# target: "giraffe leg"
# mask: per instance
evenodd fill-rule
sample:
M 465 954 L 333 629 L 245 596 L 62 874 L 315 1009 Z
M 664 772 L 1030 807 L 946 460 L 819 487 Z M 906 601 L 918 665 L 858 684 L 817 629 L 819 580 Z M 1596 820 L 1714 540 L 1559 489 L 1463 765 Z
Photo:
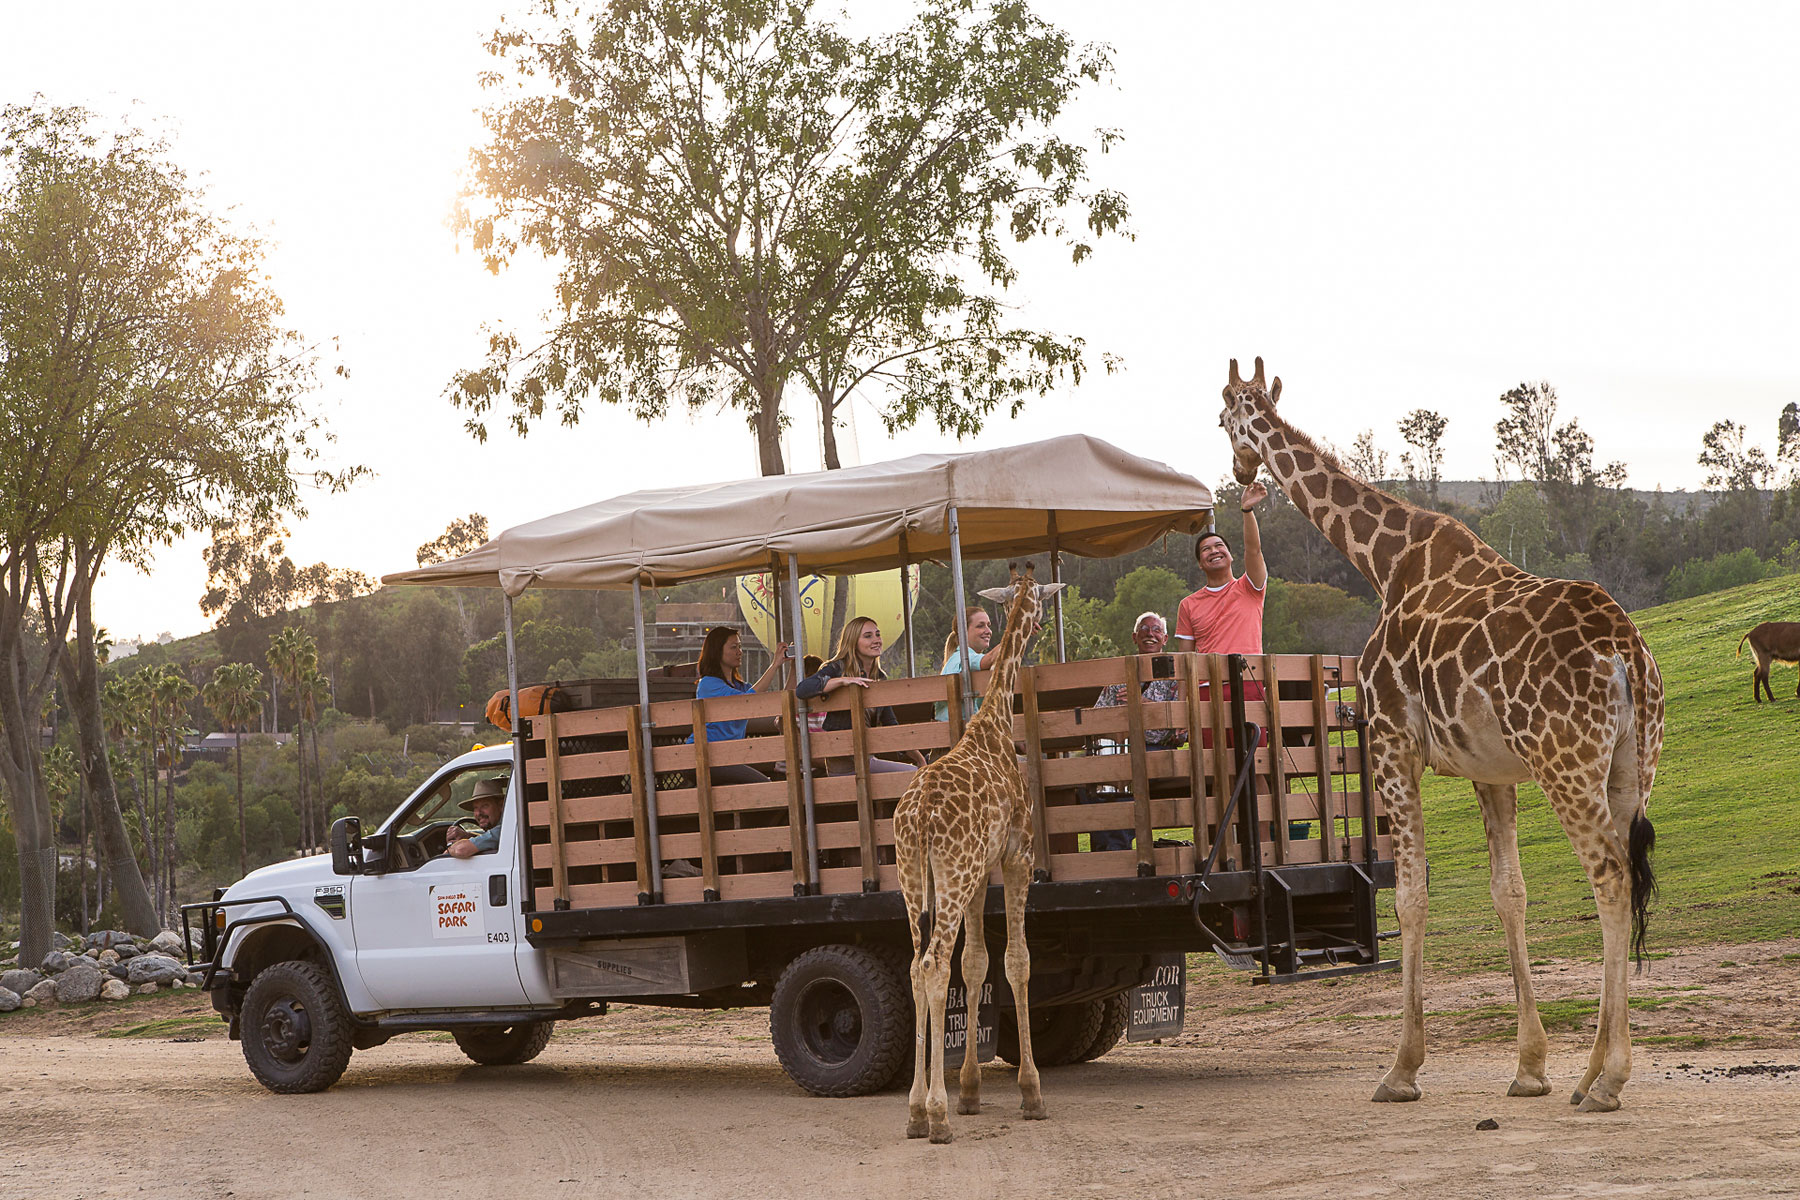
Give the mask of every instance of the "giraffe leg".
M 935 1031 L 929 1024 L 930 1016 L 928 981 L 923 956 L 916 947 L 910 973 L 915 1013 L 915 1047 L 913 1079 L 909 1093 L 906 1133 L 907 1138 L 925 1137 L 929 1130 L 926 1107 L 929 1072 L 928 1048 L 930 1035 Z
M 928 1086 L 926 1090 L 925 1109 L 929 1141 L 940 1144 L 951 1142 L 952 1135 L 947 1118 L 948 1112 L 945 1067 L 944 1034 L 948 991 L 951 973 L 951 956 L 961 914 L 945 905 L 939 909 L 940 923 L 933 931 L 930 946 L 923 963 L 930 1018 Z
M 1401 1039 L 1393 1065 L 1371 1098 L 1376 1102 L 1416 1101 L 1421 1094 L 1415 1078 L 1424 1058 L 1423 992 L 1422 987 L 1423 945 L 1427 914 L 1426 872 L 1419 770 L 1378 749 L 1399 741 L 1398 733 L 1377 734 L 1374 722 L 1370 727 L 1375 756 L 1373 766 L 1375 784 L 1390 819 L 1396 864 L 1396 909 L 1401 936 L 1403 1006 Z
M 1491 878 L 1491 894 L 1505 933 L 1514 983 L 1518 1020 L 1518 1062 L 1516 1076 L 1506 1093 L 1510 1096 L 1544 1096 L 1550 1089 L 1545 1070 L 1547 1039 L 1536 1004 L 1524 934 L 1524 922 L 1527 894 L 1519 859 L 1516 824 L 1516 786 L 1474 783 L 1487 835 Z
M 934 911 L 921 840 L 907 809 L 901 809 L 894 820 L 896 866 L 907 914 L 908 927 L 913 953 L 909 972 L 915 1016 L 915 1048 L 913 1077 L 908 1100 L 907 1138 L 919 1138 L 927 1135 L 926 1094 L 928 1079 L 927 1040 L 931 1032 L 925 954 L 928 947 L 921 924 L 921 914 Z
M 965 914 L 963 929 L 964 945 L 962 972 L 966 1002 L 965 1053 L 960 1075 L 958 1114 L 977 1115 L 981 1108 L 977 1029 L 981 998 L 986 986 L 989 956 L 985 941 L 984 917 L 986 886 L 978 888 Z
M 1048 1114 L 1042 1097 L 1039 1073 L 1031 1050 L 1029 1001 L 1030 956 L 1025 934 L 1025 907 L 1027 890 L 1032 876 L 1032 858 L 1027 837 L 1015 834 L 1010 840 L 1002 863 L 1007 924 L 1005 971 L 1014 998 L 1019 1040 L 1019 1062 L 1018 1077 L 1021 1094 L 1021 1117 L 1027 1120 L 1045 1120 Z

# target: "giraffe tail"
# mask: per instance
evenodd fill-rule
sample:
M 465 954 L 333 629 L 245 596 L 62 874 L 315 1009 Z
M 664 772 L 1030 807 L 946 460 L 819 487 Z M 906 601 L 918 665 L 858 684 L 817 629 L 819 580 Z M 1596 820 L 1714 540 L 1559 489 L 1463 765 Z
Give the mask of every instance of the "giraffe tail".
M 1660 720 L 1652 709 L 1653 700 L 1660 698 L 1660 678 L 1646 648 L 1639 646 L 1633 653 L 1614 656 L 1625 686 L 1632 719 L 1633 764 L 1637 785 L 1637 801 L 1628 827 L 1627 854 L 1632 921 L 1631 950 L 1640 970 L 1643 966 L 1650 907 L 1657 896 L 1658 886 L 1651 857 L 1655 847 L 1655 830 L 1646 813 L 1660 745 Z

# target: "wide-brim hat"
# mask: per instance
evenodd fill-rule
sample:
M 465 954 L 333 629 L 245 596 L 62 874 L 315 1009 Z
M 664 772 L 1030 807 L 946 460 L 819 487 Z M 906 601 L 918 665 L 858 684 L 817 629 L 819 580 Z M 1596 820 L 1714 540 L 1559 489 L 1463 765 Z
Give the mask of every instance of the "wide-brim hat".
M 458 807 L 465 811 L 473 812 L 475 801 L 482 799 L 497 799 L 504 800 L 507 790 L 507 779 L 503 777 L 480 780 L 468 799 L 460 803 Z

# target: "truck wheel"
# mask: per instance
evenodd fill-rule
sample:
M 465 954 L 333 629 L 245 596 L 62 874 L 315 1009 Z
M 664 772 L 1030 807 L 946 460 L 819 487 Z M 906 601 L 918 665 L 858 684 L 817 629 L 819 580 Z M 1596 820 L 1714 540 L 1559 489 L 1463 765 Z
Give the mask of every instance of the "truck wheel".
M 1104 1016 L 1104 1000 L 1091 1000 L 1059 1005 L 1033 1006 L 1031 1010 L 1031 1037 L 1035 1063 L 1039 1068 L 1062 1066 L 1078 1061 L 1100 1032 Z M 1001 1010 L 997 1023 L 997 1053 L 1005 1062 L 1017 1066 L 1020 1057 L 1016 1010 Z
M 1102 1007 L 1102 1019 L 1100 1028 L 1093 1042 L 1078 1056 L 1076 1061 L 1091 1061 L 1105 1054 L 1115 1047 L 1126 1032 L 1130 1010 L 1129 1000 L 1126 993 L 1118 993 L 1095 1002 Z
M 830 945 L 813 948 L 795 958 L 783 971 L 771 996 L 770 1017 L 771 1037 L 777 1056 L 787 1074 L 806 1091 L 818 1096 L 845 1097 L 870 1094 L 886 1087 L 911 1059 L 913 1020 L 910 985 L 892 957 L 865 947 Z
M 477 1064 L 493 1066 L 522 1064 L 535 1058 L 545 1048 L 551 1037 L 554 1022 L 542 1021 L 503 1025 L 470 1027 L 451 1030 L 458 1047 Z
M 273 1092 L 285 1094 L 315 1093 L 330 1087 L 344 1072 L 352 1053 L 351 1030 L 326 969 L 311 962 L 291 961 L 274 964 L 256 975 L 246 993 L 240 1016 L 243 1053 L 255 1078 Z

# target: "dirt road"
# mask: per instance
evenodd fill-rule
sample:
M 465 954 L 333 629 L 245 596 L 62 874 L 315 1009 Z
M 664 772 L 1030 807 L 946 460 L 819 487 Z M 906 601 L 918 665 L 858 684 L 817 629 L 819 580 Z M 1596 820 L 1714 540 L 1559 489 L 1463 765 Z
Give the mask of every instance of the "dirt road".
M 1429 977 L 1430 1047 L 1419 1104 L 1374 1106 L 1366 1100 L 1392 1053 L 1397 976 L 1265 990 L 1224 972 L 1196 973 L 1187 1032 L 1167 1045 L 1123 1045 L 1098 1062 L 1044 1073 L 1049 1122 L 1019 1122 L 1012 1073 L 998 1062 L 985 1070 L 983 1114 L 953 1119 L 957 1142 L 944 1148 L 903 1139 L 904 1093 L 837 1102 L 806 1097 L 778 1070 L 761 1011 L 709 1015 L 633 1008 L 561 1029 L 539 1060 L 517 1068 L 475 1068 L 449 1043 L 418 1034 L 356 1056 L 340 1085 L 316 1097 L 277 1097 L 258 1087 L 198 996 L 177 992 L 150 1005 L 12 1014 L 0 1022 L 0 1197 L 506 1196 L 508 1200 L 624 1193 L 662 1197 L 1061 1196 L 1794 1196 L 1800 1183 L 1800 942 L 1692 951 L 1660 962 L 1634 985 L 1635 1072 L 1619 1114 L 1579 1115 L 1566 1102 L 1590 1040 L 1597 964 L 1548 962 L 1537 969 L 1552 1039 L 1553 1097 L 1511 1100 L 1511 980 L 1495 974 Z

